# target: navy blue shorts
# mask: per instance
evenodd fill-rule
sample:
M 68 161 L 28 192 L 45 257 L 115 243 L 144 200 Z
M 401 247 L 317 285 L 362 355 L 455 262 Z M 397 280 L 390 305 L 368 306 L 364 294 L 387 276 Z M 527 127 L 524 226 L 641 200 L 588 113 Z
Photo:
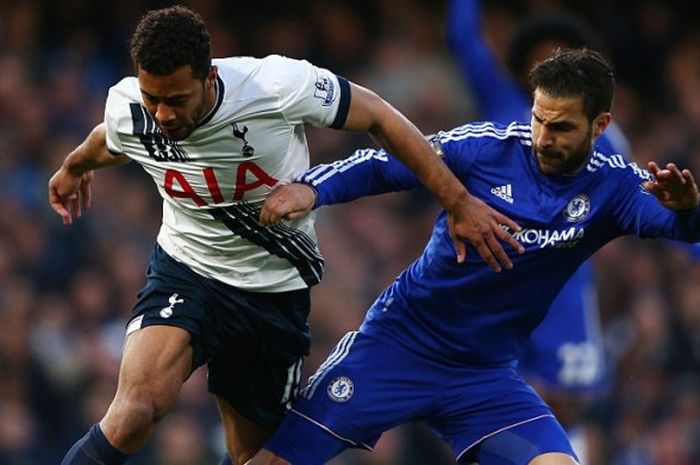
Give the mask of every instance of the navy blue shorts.
M 309 354 L 310 340 L 307 321 L 310 306 L 310 289 L 276 293 L 262 293 L 248 292 L 199 275 L 166 254 L 160 246 L 156 245 L 148 268 L 146 286 L 140 291 L 127 328 L 127 334 L 140 328 L 155 325 L 175 326 L 187 330 L 193 338 L 194 356 L 192 370 L 204 364 L 208 366 L 208 388 L 210 392 L 226 399 L 243 415 L 259 424 L 274 425 L 280 421 L 298 390 L 302 367 L 302 358 Z
M 458 461 L 462 463 L 478 462 L 482 465 L 525 465 L 538 455 L 550 452 L 560 452 L 576 457 L 564 431 L 547 406 L 512 366 L 449 366 L 437 364 L 391 340 L 352 331 L 342 339 L 296 399 L 292 408 L 265 447 L 296 465 L 315 465 L 324 463 L 349 446 L 371 450 L 382 433 L 400 424 L 417 421 L 424 421 L 435 434 L 450 445 Z

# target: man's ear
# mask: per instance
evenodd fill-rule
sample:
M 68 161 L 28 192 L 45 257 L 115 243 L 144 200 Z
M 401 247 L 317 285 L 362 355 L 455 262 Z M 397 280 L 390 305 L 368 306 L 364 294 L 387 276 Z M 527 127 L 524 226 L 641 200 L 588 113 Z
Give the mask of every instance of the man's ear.
M 592 136 L 594 139 L 600 136 L 610 124 L 612 117 L 610 112 L 600 112 L 593 121 L 592 126 Z
M 216 78 L 218 74 L 218 68 L 215 66 L 211 66 L 210 68 L 206 79 L 207 83 L 207 88 L 210 88 L 215 84 Z

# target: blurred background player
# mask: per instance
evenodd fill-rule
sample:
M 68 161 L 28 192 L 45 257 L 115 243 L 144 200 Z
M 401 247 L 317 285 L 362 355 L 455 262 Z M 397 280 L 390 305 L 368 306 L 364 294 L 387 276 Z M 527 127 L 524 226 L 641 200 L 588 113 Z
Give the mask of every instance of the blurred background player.
M 599 441 L 595 429 L 585 427 L 585 409 L 590 400 L 600 397 L 605 391 L 608 378 L 600 323 L 593 265 L 590 260 L 585 262 L 568 282 L 552 304 L 552 310 L 530 336 L 530 341 L 521 357 L 519 368 L 536 387 L 551 405 L 569 434 L 583 464 L 600 463 Z M 460 70 L 472 91 L 482 118 L 503 123 L 514 121 L 528 121 L 530 117 L 532 94 L 527 78 L 528 71 L 534 64 L 551 56 L 555 50 L 585 46 L 600 51 L 604 49 L 598 37 L 580 17 L 559 9 L 541 10 L 528 16 L 518 23 L 508 45 L 504 64 L 500 61 L 489 45 L 482 23 L 483 11 L 481 0 L 452 0 L 447 18 L 447 34 L 448 42 Z M 629 145 L 614 121 L 596 141 L 595 148 L 604 152 L 629 156 Z

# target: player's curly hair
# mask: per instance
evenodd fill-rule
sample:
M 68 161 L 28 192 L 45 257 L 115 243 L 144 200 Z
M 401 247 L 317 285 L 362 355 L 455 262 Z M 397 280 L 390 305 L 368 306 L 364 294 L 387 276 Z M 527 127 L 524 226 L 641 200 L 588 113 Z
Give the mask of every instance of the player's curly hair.
M 530 73 L 529 78 L 533 91 L 538 89 L 554 97 L 562 98 L 583 97 L 583 109 L 590 123 L 601 112 L 610 112 L 614 95 L 615 81 L 614 73 L 611 65 L 600 53 L 587 48 L 579 48 L 562 51 L 558 49 L 552 57 L 537 64 Z
M 196 78 L 205 79 L 208 74 L 211 64 L 211 54 L 210 37 L 206 25 L 200 16 L 188 8 L 181 6 L 175 6 L 162 9 L 149 11 L 140 20 L 132 37 L 130 50 L 132 60 L 135 66 L 155 75 L 166 75 L 171 73 L 181 66 L 190 65 Z

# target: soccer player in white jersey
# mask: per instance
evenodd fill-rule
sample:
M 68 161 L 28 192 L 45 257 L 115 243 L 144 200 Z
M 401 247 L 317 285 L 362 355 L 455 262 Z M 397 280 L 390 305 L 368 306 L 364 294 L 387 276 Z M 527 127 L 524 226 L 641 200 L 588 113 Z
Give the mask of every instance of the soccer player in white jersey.
M 542 321 L 556 296 L 576 269 L 600 247 L 619 236 L 662 237 L 691 242 L 700 241 L 699 192 L 691 172 L 670 163 L 662 168 L 650 161 L 650 173 L 618 155 L 599 151 L 593 144 L 610 123 L 614 84 L 613 68 L 597 53 L 583 48 L 562 52 L 536 66 L 530 74 L 534 96 L 530 123 L 472 123 L 438 134 L 431 140 L 447 165 L 472 192 L 517 220 L 524 228 L 515 235 L 526 248 L 525 254 L 513 255 L 514 268 L 500 274 L 492 273 L 477 259 L 458 264 L 452 260 L 445 213 L 439 214 L 425 251 L 385 289 L 370 308 L 359 330 L 348 333 L 314 374 L 275 433 L 249 465 L 319 465 L 351 446 L 370 450 L 384 431 L 406 422 L 423 421 L 450 446 L 458 463 L 486 465 L 573 465 L 578 463 L 569 439 L 549 407 L 518 372 L 517 361 L 530 333 Z M 310 169 L 299 177 L 299 182 L 280 187 L 266 199 L 261 219 L 273 225 L 281 218 L 296 218 L 315 207 L 349 201 L 363 196 L 420 187 L 420 181 L 385 151 L 359 150 L 348 159 Z
M 280 420 L 298 389 L 302 357 L 308 353 L 309 288 L 321 279 L 323 261 L 317 248 L 311 217 L 271 227 L 262 227 L 258 220 L 261 204 L 271 190 L 309 167 L 303 124 L 369 132 L 417 173 L 449 213 L 456 260 L 464 261 L 467 242 L 497 271 L 513 266 L 500 241 L 522 248 L 500 225 L 518 226 L 470 194 L 434 154 L 418 130 L 377 95 L 309 62 L 280 57 L 211 59 L 209 32 L 199 16 L 182 6 L 148 12 L 138 24 L 130 48 L 138 77 L 127 77 L 109 90 L 104 119 L 71 154 L 49 181 L 49 202 L 67 225 L 89 205 L 92 170 L 136 161 L 151 175 L 163 200 L 163 220 L 146 278 L 129 322 L 116 395 L 104 417 L 64 456 L 63 465 L 120 464 L 141 448 L 157 422 L 171 409 L 182 384 L 196 367 L 207 363 L 209 390 L 214 394 L 224 426 L 229 454 L 222 463 L 244 463 L 259 449 Z

